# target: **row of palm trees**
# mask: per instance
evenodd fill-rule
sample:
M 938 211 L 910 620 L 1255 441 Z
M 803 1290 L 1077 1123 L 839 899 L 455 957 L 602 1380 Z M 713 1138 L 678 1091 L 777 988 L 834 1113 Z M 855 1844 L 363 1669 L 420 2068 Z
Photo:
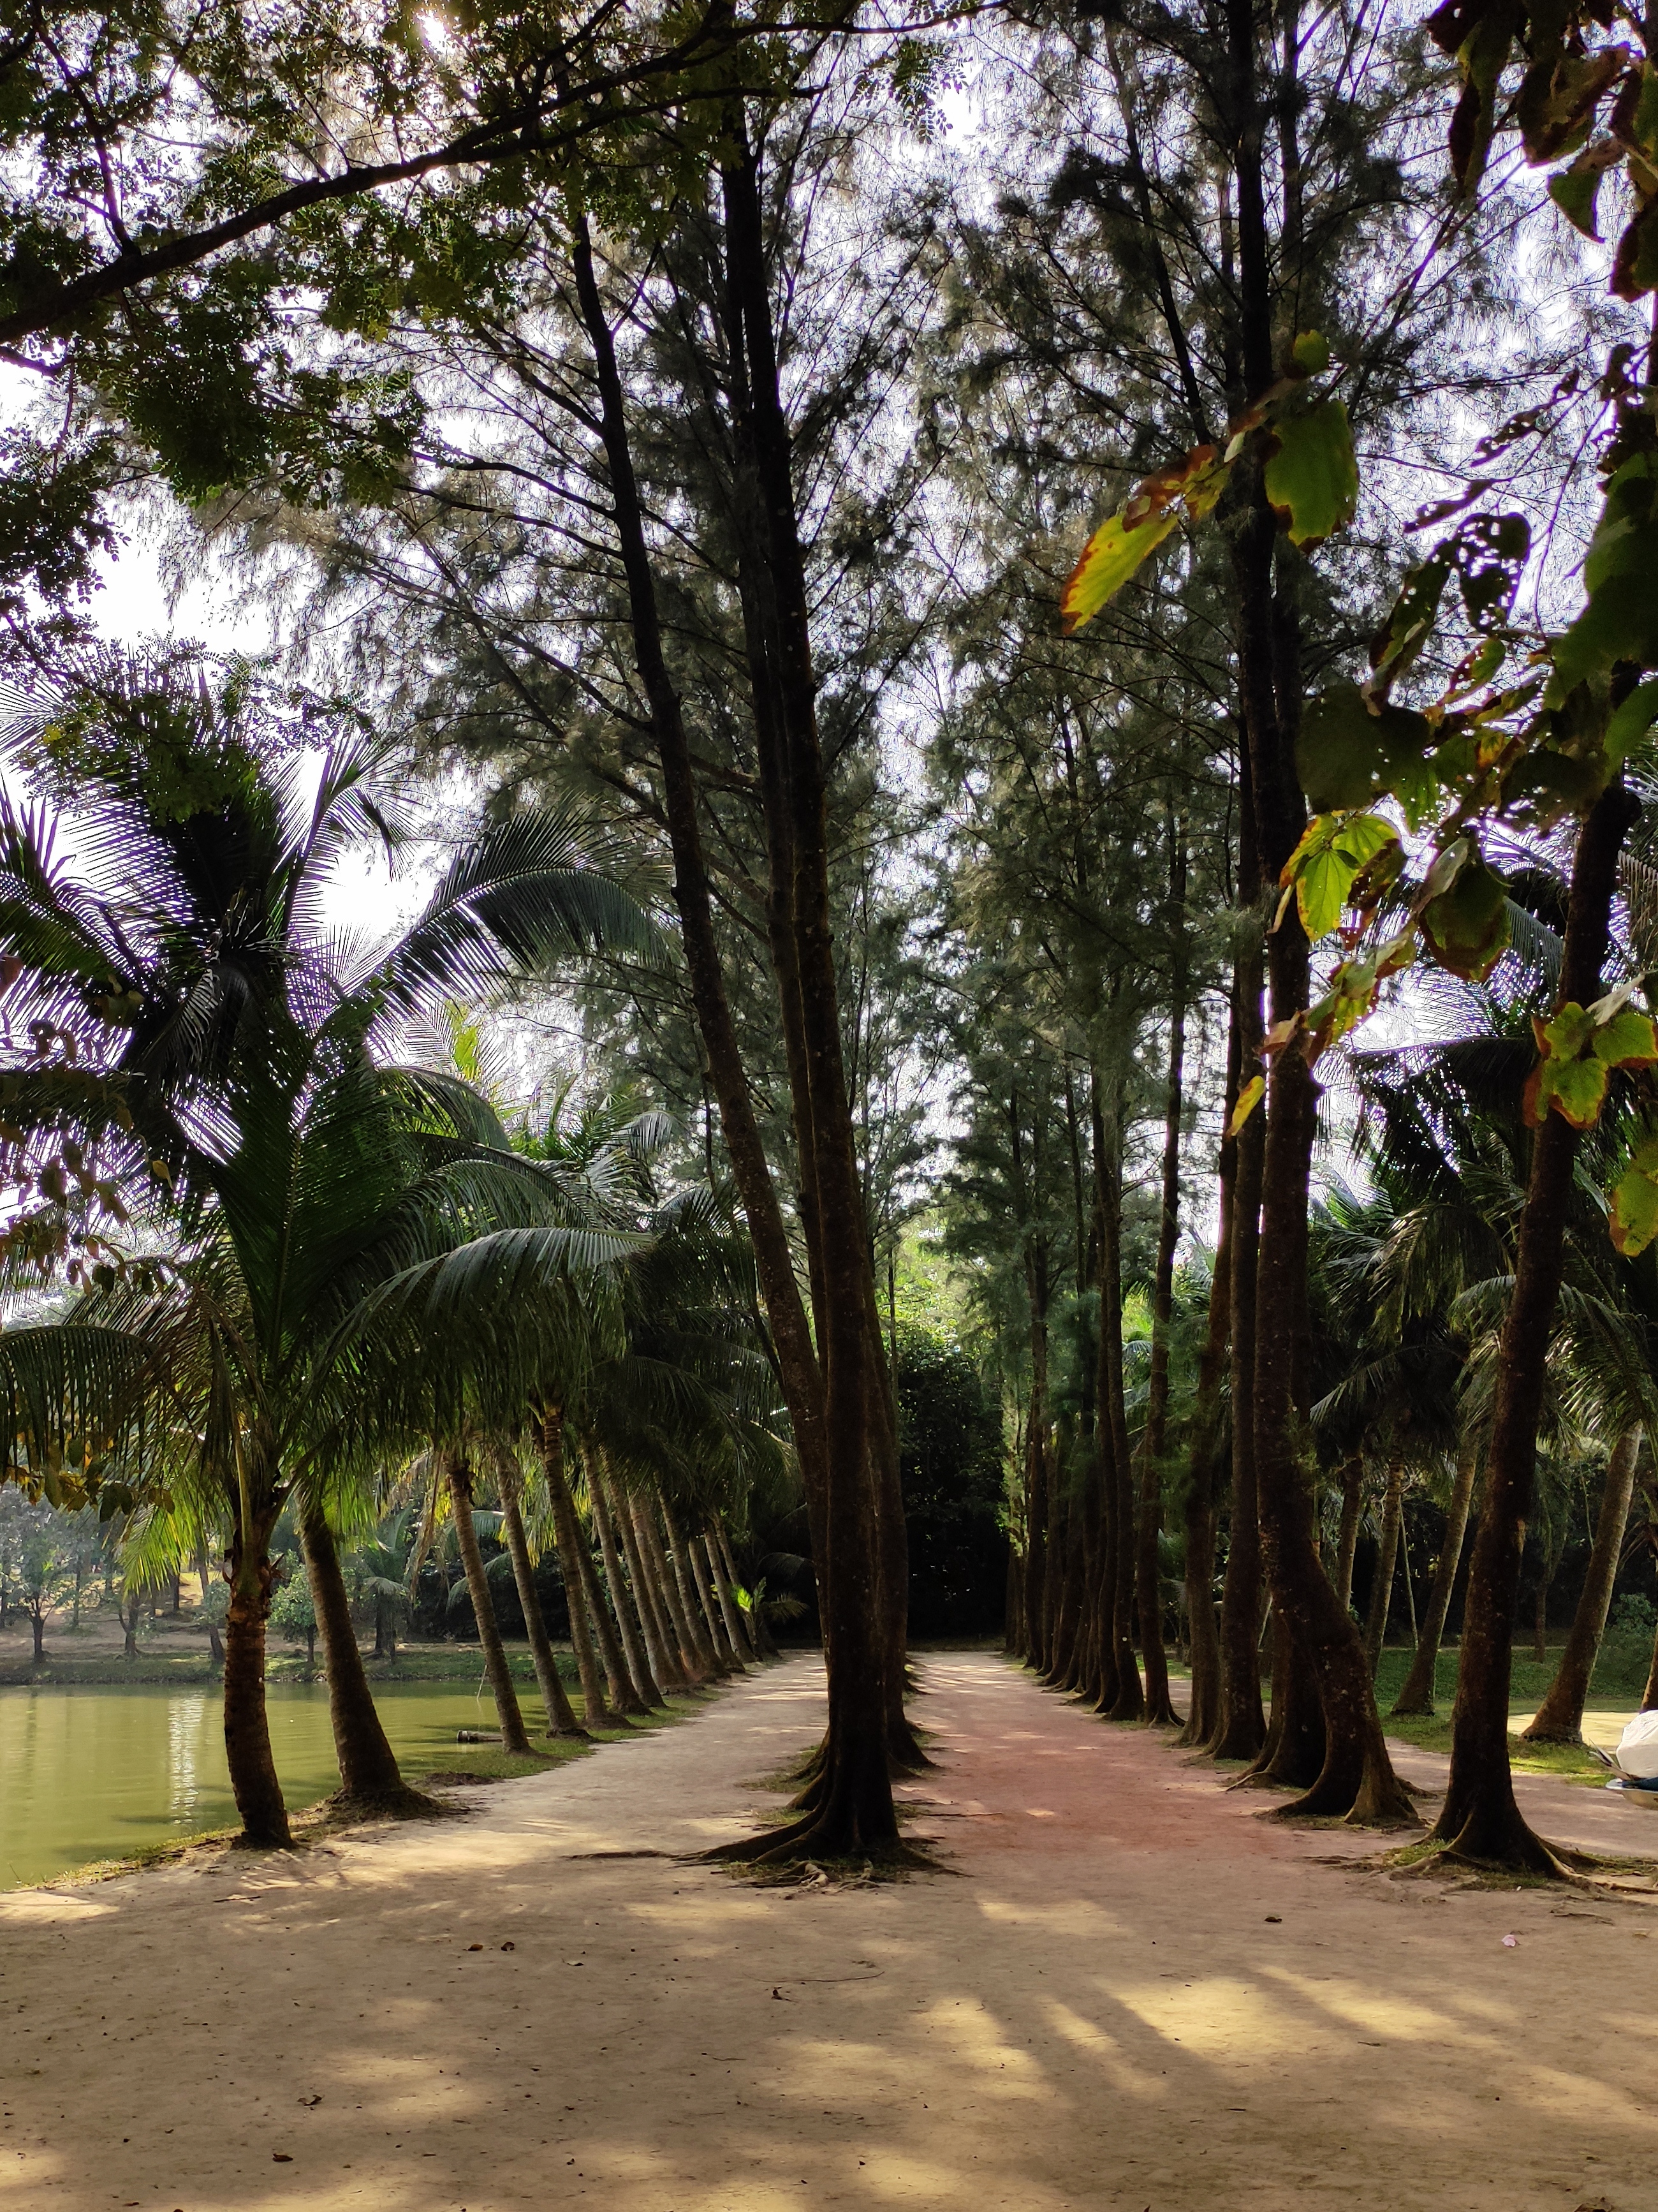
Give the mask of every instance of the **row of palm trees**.
M 1424 1482 L 1443 1505 L 1446 1530 L 1416 1633 L 1415 1657 L 1392 1710 L 1401 1716 L 1433 1712 L 1436 1664 L 1477 1497 L 1492 1409 L 1494 1350 L 1512 1287 L 1515 1232 L 1524 1196 L 1527 1139 L 1518 1103 L 1532 1045 L 1506 994 L 1470 988 L 1460 993 L 1463 1034 L 1454 1041 L 1359 1055 L 1352 1065 L 1366 1188 L 1333 1187 L 1312 1215 L 1314 1426 L 1330 1480 L 1327 1546 L 1338 1591 L 1351 1597 L 1355 1547 L 1371 1491 L 1377 1552 L 1364 1632 L 1375 1667 L 1402 1547 L 1406 1486 Z M 1606 1236 L 1603 1190 L 1629 1142 L 1632 1102 L 1617 1094 L 1585 1146 L 1574 1197 L 1566 1278 L 1550 1346 L 1534 1519 L 1543 1553 L 1587 1477 L 1599 1476 L 1600 1494 L 1585 1582 L 1554 1686 L 1527 1734 L 1540 1741 L 1576 1741 L 1618 1573 L 1643 1540 L 1630 1516 L 1638 1482 L 1651 1478 L 1647 1439 L 1658 1432 L 1658 1246 L 1624 1257 Z M 1548 957 L 1553 940 L 1521 908 L 1536 957 Z
M 411 1025 L 505 989 L 550 986 L 572 958 L 661 959 L 662 944 L 616 851 L 570 811 L 511 813 L 461 845 L 417 919 L 391 948 L 370 954 L 325 926 L 324 888 L 343 852 L 401 830 L 386 749 L 357 726 L 296 719 L 249 668 L 104 654 L 64 696 L 13 706 L 12 748 L 42 796 L 0 806 L 0 935 L 9 1064 L 0 1084 L 0 1137 L 19 1202 L 0 1255 L 0 1285 L 16 1296 L 52 1275 L 70 1295 L 0 1336 L 0 1388 L 17 1478 L 71 1503 L 91 1493 L 128 1516 L 134 1572 L 198 1553 L 210 1531 L 228 1529 L 223 1713 L 230 1778 L 249 1842 L 288 1839 L 264 1709 L 264 1646 L 279 1519 L 297 1522 L 326 1661 L 343 1796 L 355 1806 L 411 1803 L 378 1719 L 352 1626 L 337 1532 L 398 1480 L 422 1485 L 428 1519 L 452 1515 L 508 1747 L 528 1745 L 494 1617 L 473 1516 L 493 1496 L 531 1635 L 550 1730 L 575 1729 L 539 1620 L 532 1576 L 535 1531 L 550 1527 L 563 1565 L 590 1724 L 738 1660 L 740 1636 L 697 1626 L 689 1601 L 706 1586 L 692 1544 L 778 1457 L 771 1372 L 744 1244 L 707 1188 L 662 1195 L 653 1168 L 669 1133 L 659 1118 L 595 1114 L 513 1133 L 482 1086 L 450 1065 L 404 1056 Z M 604 1548 L 607 1607 L 575 1522 L 574 1475 Z

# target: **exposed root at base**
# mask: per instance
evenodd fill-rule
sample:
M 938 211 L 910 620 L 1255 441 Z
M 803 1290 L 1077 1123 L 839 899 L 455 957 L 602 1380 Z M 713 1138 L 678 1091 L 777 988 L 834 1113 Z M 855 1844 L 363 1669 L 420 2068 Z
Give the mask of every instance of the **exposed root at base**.
M 389 1820 L 436 1820 L 454 1817 L 458 1808 L 408 1784 L 384 1792 L 352 1794 L 341 1790 L 314 1808 L 320 1826 L 331 1826 Z
M 764 1887 L 795 1887 L 815 1889 L 866 1887 L 873 1883 L 897 1882 L 920 1875 L 955 1875 L 957 1871 L 927 1852 L 902 1843 L 839 1854 L 811 1847 L 809 1837 L 792 1843 L 764 1834 L 697 1854 L 684 1863 L 720 1865 L 735 1877 Z
M 1658 1861 L 1612 1857 L 1550 1844 L 1535 1837 L 1536 1856 L 1527 1852 L 1527 1864 L 1515 1864 L 1481 1857 L 1430 1838 L 1384 1853 L 1374 1864 L 1392 1881 L 1442 1879 L 1454 1888 L 1504 1889 L 1563 1886 L 1592 1892 L 1603 1898 L 1620 1897 L 1632 1903 L 1658 1904 Z
M 893 1837 L 871 1845 L 845 1832 L 850 1823 L 843 1814 L 825 1813 L 805 1816 L 783 1826 L 695 1854 L 696 1862 L 734 1867 L 761 1866 L 797 1867 L 808 1863 L 861 1865 L 865 1861 L 907 1872 L 944 1871 L 943 1866 L 927 1854 Z

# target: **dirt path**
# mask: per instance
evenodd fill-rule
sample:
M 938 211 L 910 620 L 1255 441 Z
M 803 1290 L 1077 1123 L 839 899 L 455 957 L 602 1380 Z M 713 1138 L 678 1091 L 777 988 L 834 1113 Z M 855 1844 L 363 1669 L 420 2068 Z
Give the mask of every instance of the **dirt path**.
M 884 1888 L 756 1890 L 660 1856 L 728 1834 L 761 1804 L 744 1786 L 812 1739 L 821 1712 L 821 1670 L 799 1659 L 731 1692 L 690 1723 L 557 1773 L 474 1793 L 470 1820 L 338 1843 L 299 1857 L 222 1860 L 102 1885 L 0 1896 L 0 1998 L 8 2010 L 0 2209 L 139 2207 L 139 2212 L 484 2212 L 580 2203 L 597 2212 L 888 2212 L 888 2208 L 1360 2212 L 1658 2212 L 1658 2025 L 1650 1998 L 1658 1914 L 1537 1892 L 1451 1893 L 1354 1869 L 1358 1838 L 1283 1833 L 1145 1733 L 1090 1721 L 991 1656 L 928 1656 L 919 1714 L 939 1741 L 920 1820 L 965 1876 Z

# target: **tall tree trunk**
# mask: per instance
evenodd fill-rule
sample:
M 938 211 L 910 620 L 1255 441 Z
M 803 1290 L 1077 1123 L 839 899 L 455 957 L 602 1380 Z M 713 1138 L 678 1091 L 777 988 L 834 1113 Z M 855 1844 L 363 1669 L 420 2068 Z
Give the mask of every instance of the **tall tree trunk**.
M 793 1251 L 768 1163 L 726 985 L 700 820 L 695 774 L 680 700 L 665 657 L 656 586 L 631 451 L 623 388 L 612 335 L 597 283 L 586 217 L 578 213 L 572 224 L 573 271 L 579 305 L 593 356 L 614 524 L 628 589 L 632 645 L 659 763 L 688 982 L 734 1179 L 749 1229 L 802 1474 L 815 1559 L 821 1565 L 827 1549 L 827 1473 L 823 1375 L 795 1271 Z
M 405 1784 L 374 1705 L 350 1616 L 349 1598 L 335 1540 L 319 1502 L 312 1500 L 300 1516 L 301 1544 L 326 1668 L 331 1719 L 342 1787 L 338 1797 L 351 1806 L 396 1813 L 429 1810 L 433 1802 Z
M 1216 1759 L 1254 1761 L 1265 1744 L 1266 1723 L 1260 1695 L 1259 1645 L 1261 1622 L 1262 1564 L 1255 1478 L 1253 1408 L 1259 1208 L 1264 1137 L 1258 1108 L 1239 1134 L 1233 1218 L 1231 1307 L 1232 1478 L 1229 1517 L 1229 1549 L 1224 1580 L 1219 1631 L 1221 1674 L 1219 1710 L 1215 1735 L 1208 1748 Z M 1257 958 L 1253 978 L 1241 958 L 1242 1000 L 1245 1011 L 1245 1066 L 1248 1066 L 1259 1030 L 1250 1018 L 1251 988 L 1258 998 L 1260 969 Z
M 561 1414 L 549 1411 L 540 1421 L 538 1439 L 554 1519 L 555 1536 L 565 1589 L 573 1644 L 583 1694 L 585 1723 L 589 1730 L 611 1729 L 620 1723 L 609 1705 L 594 1645 L 588 1561 L 563 1464 L 563 1426 Z
M 634 1522 L 638 1540 L 650 1558 L 653 1580 L 666 1620 L 667 1628 L 677 1652 L 681 1680 L 690 1688 L 700 1688 L 709 1673 L 683 1602 L 684 1594 L 668 1560 L 651 1498 L 641 1495 L 633 1501 Z
M 1415 1817 L 1392 1771 L 1358 1632 L 1338 1601 L 1317 1551 L 1299 1401 L 1305 1371 L 1308 1205 L 1317 1092 L 1297 1029 L 1286 1026 L 1272 1067 L 1262 1170 L 1253 1407 L 1255 1484 L 1264 1559 L 1275 1606 L 1315 1676 L 1325 1724 L 1326 1764 L 1316 1784 L 1281 1812 L 1345 1815 L 1356 1820 L 1408 1821 Z M 1301 690 L 1294 557 L 1278 551 L 1276 520 L 1264 486 L 1264 458 L 1258 447 L 1241 456 L 1235 475 L 1240 497 L 1231 532 L 1239 679 L 1260 867 L 1267 884 L 1275 882 L 1303 831 L 1307 815 L 1294 764 Z M 1247 398 L 1256 400 L 1273 382 L 1273 275 L 1266 232 L 1258 15 L 1250 0 L 1226 0 L 1230 70 L 1225 101 L 1235 160 L 1241 374 Z M 1293 904 L 1267 936 L 1267 964 L 1272 1024 L 1296 1024 L 1309 1005 L 1309 946 Z
M 793 933 L 811 1125 L 796 1131 L 818 1249 L 813 1279 L 823 1285 L 818 1319 L 823 1379 L 827 1480 L 829 1721 L 824 1789 L 802 1821 L 747 1845 L 744 1855 L 770 1860 L 805 1853 L 902 1855 L 889 1770 L 902 1662 L 901 1527 L 892 1518 L 896 1477 L 870 1239 L 843 1055 L 830 912 L 827 798 L 817 716 L 809 602 L 792 477 L 791 438 L 780 395 L 759 181 L 759 161 L 738 112 L 727 116 L 734 150 L 721 164 L 726 272 L 734 338 L 733 410 L 738 428 L 738 495 L 763 531 L 764 561 L 753 564 L 764 659 L 750 653 L 755 694 L 774 701 L 779 744 L 774 758 L 762 713 L 756 712 L 762 781 L 769 811 L 774 791 L 786 808 L 793 876 Z
M 717 1516 L 714 1525 L 714 1537 L 724 1570 L 726 1585 L 733 1594 L 733 1611 L 738 1632 L 738 1646 L 739 1657 L 757 1664 L 760 1657 L 750 1626 L 750 1618 L 735 1601 L 738 1581 L 733 1558 L 723 1522 Z
M 713 1582 L 732 1658 L 738 1671 L 745 1672 L 741 1655 L 744 1643 L 735 1604 L 726 1583 L 714 1534 L 706 1533 L 703 1540 L 712 1574 Z
M 1540 1666 L 1546 1663 L 1547 1656 L 1547 1608 L 1548 1598 L 1558 1565 L 1558 1555 L 1549 1549 L 1541 1563 L 1534 1592 L 1533 1629 L 1533 1661 Z
M 727 1627 L 719 1597 L 717 1566 L 710 1572 L 710 1556 L 705 1535 L 691 1538 L 693 1569 L 699 1600 L 721 1668 L 727 1675 L 744 1672 Z M 823 1762 L 817 1762 L 819 1771 Z
M 1643 1430 L 1637 1424 L 1619 1434 L 1607 1467 L 1587 1575 L 1556 1677 L 1531 1724 L 1523 1732 L 1524 1741 L 1581 1743 L 1582 1715 L 1604 1634 L 1631 1502 Z
M 1162 1479 L 1169 1396 L 1173 1279 L 1179 1234 L 1180 1155 L 1187 987 L 1187 958 L 1185 910 L 1187 867 L 1184 821 L 1170 813 L 1169 921 L 1174 945 L 1159 1230 L 1153 1285 L 1151 1360 L 1140 1473 L 1137 1582 L 1141 1641 L 1145 1667 L 1145 1719 L 1151 1725 L 1174 1724 L 1178 1718 L 1169 1697 L 1167 1660 L 1163 1644 L 1160 1553 Z
M 1114 1516 L 1114 1540 L 1112 1548 L 1111 1626 L 1116 1687 L 1106 1717 L 1114 1720 L 1143 1720 L 1145 1695 L 1135 1652 L 1135 1478 L 1128 1442 L 1125 1403 L 1121 1324 L 1121 1176 L 1123 1133 L 1122 1085 L 1113 1084 L 1108 1112 L 1096 1080 L 1094 1098 L 1099 1241 L 1100 1346 L 1097 1417 L 1101 1432 L 1109 1441 L 1110 1496 Z
M 1342 1466 L 1339 1483 L 1341 1504 L 1333 1582 L 1339 1602 L 1351 1612 L 1352 1583 L 1357 1544 L 1363 1517 L 1365 1463 L 1362 1453 L 1354 1453 Z
M 704 1671 L 722 1676 L 730 1671 L 720 1652 L 705 1607 L 701 1601 L 699 1589 L 700 1578 L 695 1556 L 673 1507 L 664 1492 L 661 1500 L 671 1550 L 673 1571 L 688 1631 L 693 1638 L 696 1659 Z
M 604 1476 L 610 1492 L 616 1530 L 626 1561 L 650 1671 L 663 1691 L 684 1686 L 686 1680 L 660 1609 L 647 1562 L 640 1544 L 634 1516 L 634 1504 L 608 1467 Z
M 549 1737 L 583 1740 L 587 1734 L 578 1721 L 562 1684 L 541 1604 L 521 1510 L 519 1469 L 505 1454 L 496 1476 L 502 1507 L 502 1527 L 544 1711 Z
M 620 1645 L 615 1648 L 609 1620 L 600 1613 L 597 1620 L 608 1672 L 615 1672 L 611 1694 L 623 1711 L 643 1713 L 666 1703 L 650 1671 L 630 1606 L 597 1453 L 584 1444 L 582 1452 L 595 1532 L 598 1535 L 610 1599 L 610 1615 L 620 1634 Z
M 460 1452 L 448 1453 L 447 1477 L 457 1539 L 501 1733 L 503 1747 L 508 1753 L 528 1756 L 531 1752 L 496 1617 L 473 1518 L 473 1491 L 471 1468 Z
M 1466 1535 L 1479 1461 L 1476 1445 L 1471 1438 L 1464 1438 L 1458 1455 L 1444 1539 L 1425 1615 L 1421 1625 L 1412 1665 L 1391 1711 L 1398 1716 L 1433 1714 L 1437 1660 Z
M 1025 1479 L 1027 1541 L 1026 1604 L 1026 1649 L 1028 1662 L 1039 1675 L 1046 1670 L 1049 1660 L 1048 1603 L 1050 1581 L 1048 1560 L 1051 1514 L 1051 1489 L 1047 1404 L 1048 1342 L 1045 1272 L 1029 1256 L 1026 1264 L 1031 1352 L 1031 1388 L 1026 1429 Z
M 1199 1358 L 1183 1503 L 1184 1562 L 1190 1644 L 1190 1697 L 1186 1723 L 1178 1740 L 1183 1746 L 1206 1747 L 1215 1735 L 1219 1716 L 1221 1678 L 1220 1643 L 1213 1591 L 1216 1555 L 1221 1389 L 1230 1339 L 1237 1142 L 1229 1131 L 1241 1077 L 1242 1044 L 1236 982 L 1230 996 L 1227 1068 L 1223 1104 L 1223 1133 L 1218 1158 L 1219 1218 L 1203 1347 Z
M 273 1595 L 274 1572 L 267 1547 L 280 1510 L 274 1506 L 262 1511 L 239 1513 L 231 1541 L 229 1596 L 225 1626 L 226 1658 L 223 1679 L 223 1726 L 228 1775 L 243 1830 L 238 1842 L 250 1848 L 291 1848 L 292 1838 L 270 1744 L 265 1691 L 265 1632 Z M 129 1650 L 135 1652 L 138 1595 L 134 1592 L 130 1602 Z
M 1385 1637 L 1396 1567 L 1403 1508 L 1404 1466 L 1397 1452 L 1390 1456 L 1365 1632 L 1365 1655 L 1373 1679 L 1376 1674 Z
M 1452 1732 L 1451 1766 L 1447 1796 L 1433 1835 L 1462 1856 L 1523 1870 L 1558 1872 L 1555 1856 L 1533 1833 L 1515 1802 L 1508 1743 L 1513 1623 L 1527 1521 L 1532 1510 L 1537 1439 L 1549 1343 L 1564 1267 L 1564 1240 L 1579 1133 L 1552 1109 L 1534 1135 L 1526 1197 L 1520 1220 L 1513 1292 L 1499 1342 L 1496 1394 L 1482 1505 L 1471 1559 Z M 1589 1004 L 1596 998 L 1607 949 L 1619 854 L 1638 807 L 1619 781 L 1608 787 L 1584 818 L 1574 859 L 1558 1003 Z

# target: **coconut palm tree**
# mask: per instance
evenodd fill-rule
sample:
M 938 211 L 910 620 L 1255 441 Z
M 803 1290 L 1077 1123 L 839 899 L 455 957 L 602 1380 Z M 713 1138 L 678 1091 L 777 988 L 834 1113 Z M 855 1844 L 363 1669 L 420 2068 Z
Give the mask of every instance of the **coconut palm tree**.
M 402 1786 L 363 1675 L 326 1509 L 328 1490 L 382 1446 L 402 1411 L 374 1355 L 374 1320 L 422 1297 L 434 1315 L 479 1279 L 532 1304 L 574 1266 L 605 1266 L 621 1247 L 554 1220 L 545 1176 L 513 1153 L 489 1105 L 456 1079 L 383 1061 L 398 1025 L 428 1004 L 496 988 L 598 945 L 653 953 L 652 927 L 568 814 L 515 816 L 489 826 L 457 854 L 413 927 L 387 952 L 368 961 L 323 929 L 319 892 L 332 860 L 368 828 L 389 836 L 393 817 L 376 794 L 389 756 L 358 731 L 335 738 L 308 799 L 295 763 L 273 756 L 258 687 L 237 668 L 218 683 L 173 664 L 104 662 L 71 701 L 18 719 L 28 758 L 78 795 L 71 824 L 83 861 L 63 863 L 44 814 L 0 811 L 0 939 L 12 956 L 3 1012 L 48 1049 L 9 1073 L 12 1142 L 46 1154 L 31 1259 L 58 1212 L 66 1249 L 92 1207 L 128 1213 L 141 1176 L 154 1176 L 142 1225 L 175 1242 L 165 1266 L 97 1233 L 91 1267 L 69 1262 L 88 1288 L 33 1382 L 30 1345 L 10 1347 L 18 1406 L 33 1389 L 39 1452 L 49 1461 L 94 1407 L 104 1462 L 167 1484 L 149 1524 L 173 1509 L 230 1522 L 224 1707 L 231 1778 L 249 1840 L 280 1844 L 288 1834 L 265 1725 L 263 1666 L 271 1529 L 295 1491 L 323 1632 L 344 1789 L 355 1798 L 399 1798 Z M 41 1396 L 53 1357 L 64 1372 L 57 1404 Z

